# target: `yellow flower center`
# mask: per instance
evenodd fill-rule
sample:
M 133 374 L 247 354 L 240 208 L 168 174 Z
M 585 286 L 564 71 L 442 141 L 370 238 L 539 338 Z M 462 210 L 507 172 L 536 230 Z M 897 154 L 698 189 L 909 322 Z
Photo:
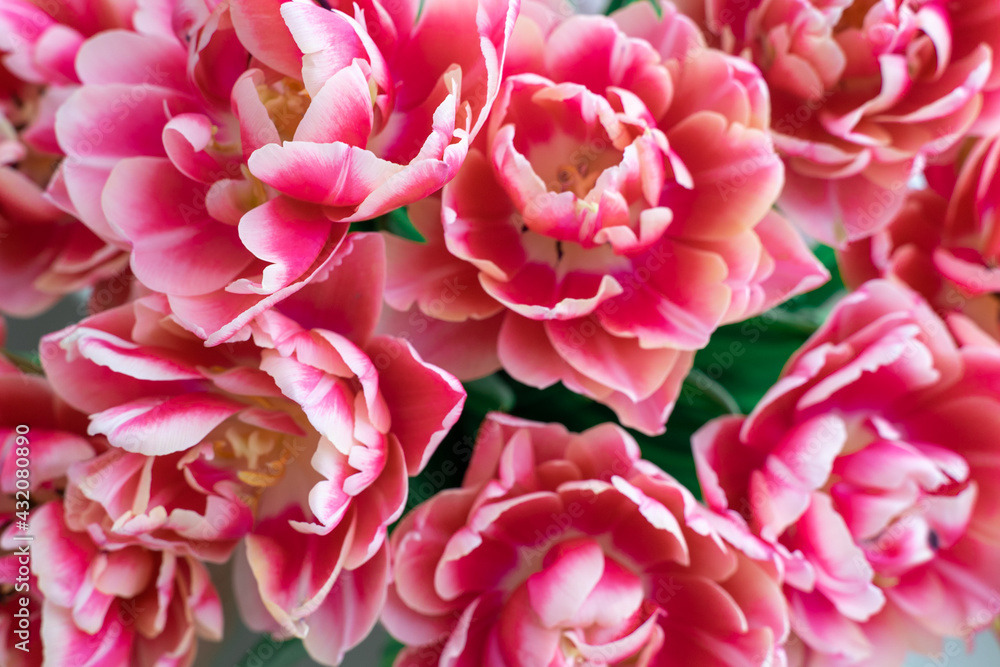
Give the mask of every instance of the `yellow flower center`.
M 238 478 L 245 486 L 242 500 L 255 510 L 261 492 L 275 485 L 282 479 L 288 468 L 306 449 L 300 438 L 263 429 L 240 426 L 228 427 L 223 438 L 213 441 L 213 449 L 217 458 L 224 461 L 232 461 Z
M 292 140 L 296 130 L 310 104 L 311 100 L 301 81 L 286 77 L 273 84 L 257 86 L 258 95 L 268 113 L 269 117 L 277 128 L 280 138 L 284 141 Z

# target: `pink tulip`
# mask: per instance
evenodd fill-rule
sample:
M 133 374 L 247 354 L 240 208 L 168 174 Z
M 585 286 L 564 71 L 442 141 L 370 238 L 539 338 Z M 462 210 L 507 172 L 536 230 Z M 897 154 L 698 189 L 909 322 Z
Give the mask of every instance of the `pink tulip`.
M 870 238 L 849 245 L 838 258 L 845 281 L 854 286 L 874 277 L 887 277 L 906 284 L 923 295 L 939 313 L 963 312 L 994 337 L 1000 340 L 1000 271 L 996 268 L 1000 259 L 1000 242 L 995 229 L 994 211 L 1000 202 L 1000 179 L 997 172 L 997 164 L 1000 157 L 1000 139 L 985 139 L 975 143 L 956 165 L 929 167 L 927 173 L 931 188 L 911 195 L 902 209 L 886 229 Z
M 277 302 L 328 274 L 351 221 L 369 219 L 428 195 L 454 176 L 496 95 L 507 37 L 517 11 L 517 0 L 405 1 L 382 6 L 377 0 L 336 3 L 332 10 L 310 1 L 238 0 L 224 3 L 178 3 L 176 7 L 141 4 L 130 30 L 106 31 L 82 44 L 75 66 L 83 85 L 61 106 L 55 122 L 59 144 L 69 157 L 50 189 L 51 196 L 103 238 L 131 251 L 131 266 L 136 278 L 150 289 L 166 294 L 177 320 L 211 344 L 249 337 L 248 322 Z
M 32 510 L 32 524 L 35 537 L 32 547 L 32 564 L 39 592 L 44 596 L 40 629 L 35 625 L 34 651 L 44 648 L 44 665 L 127 665 L 137 667 L 188 667 L 194 660 L 198 637 L 218 641 L 222 632 L 222 606 L 204 565 L 194 558 L 132 546 L 106 550 L 93 543 L 86 533 L 72 531 L 65 525 L 61 501 L 53 501 Z
M 822 242 L 837 246 L 869 236 L 884 228 L 903 208 L 910 178 L 921 171 L 925 160 L 942 154 L 968 132 L 993 133 L 1000 125 L 1000 4 L 990 0 L 929 1 L 893 0 L 874 2 L 842 0 L 706 0 L 686 0 L 682 3 L 710 29 L 719 45 L 746 56 L 760 68 L 771 91 L 772 136 L 786 166 L 786 182 L 778 208 L 805 231 Z
M 83 289 L 122 270 L 128 259 L 120 250 L 103 242 L 82 224 L 47 200 L 44 192 L 62 157 L 54 132 L 56 110 L 79 84 L 73 63 L 82 41 L 96 31 L 117 27 L 127 21 L 130 11 L 120 3 L 98 0 L 70 3 L 6 0 L 0 7 L 0 190 L 0 311 L 23 317 L 38 315 L 67 294 Z
M 828 276 L 790 226 L 770 209 L 782 187 L 782 166 L 768 135 L 769 101 L 760 72 L 741 60 L 706 47 L 696 26 L 665 2 L 660 20 L 648 2 L 639 2 L 608 16 L 571 16 L 565 20 L 536 3 L 526 4 L 515 27 L 503 83 L 485 132 L 456 178 L 444 188 L 440 216 L 431 204 L 410 207 L 414 223 L 429 242 L 423 245 L 390 240 L 389 304 L 398 310 L 455 323 L 483 323 L 502 314 L 498 340 L 480 335 L 481 358 L 498 349 L 499 362 L 517 380 L 541 388 L 557 382 L 612 407 L 624 424 L 653 434 L 661 431 L 694 356 L 718 326 L 748 318 L 824 281 Z M 477 372 L 462 356 L 447 368 L 466 378 Z
M 970 638 L 974 632 L 991 624 L 1000 609 L 1000 534 L 995 526 L 1000 465 L 995 454 L 1000 411 L 1000 347 L 959 314 L 943 322 L 917 294 L 888 281 L 872 281 L 840 302 L 822 328 L 792 357 L 780 378 L 749 417 L 727 417 L 711 422 L 694 435 L 694 452 L 705 500 L 712 508 L 742 513 L 754 531 L 785 555 L 785 590 L 798 649 L 791 665 L 856 665 L 867 667 L 902 664 L 907 650 L 938 652 L 944 637 Z
M 105 436 L 114 450 L 72 470 L 75 527 L 85 528 L 103 544 L 135 543 L 210 560 L 222 559 L 250 525 L 240 505 L 251 509 L 255 523 L 236 559 L 238 601 L 247 624 L 255 630 L 302 637 L 309 654 L 325 664 L 335 664 L 372 629 L 384 599 L 388 574 L 385 542 L 388 526 L 399 518 L 406 503 L 408 477 L 418 473 L 458 417 L 466 395 L 456 379 L 422 360 L 405 341 L 373 334 L 381 304 L 384 261 L 381 235 L 351 234 L 335 257 L 328 279 L 308 285 L 256 320 L 252 340 L 206 348 L 203 341 L 178 325 L 163 295 L 153 295 L 96 315 L 43 340 L 43 364 L 63 399 L 91 416 L 89 432 Z M 149 479 L 153 484 L 142 492 L 85 486 L 88 477 L 105 474 L 118 481 Z
M 195 635 L 218 639 L 221 632 L 221 609 L 202 561 L 223 561 L 250 526 L 249 510 L 234 498 L 234 473 L 210 465 L 202 448 L 164 457 L 142 456 L 109 447 L 103 435 L 87 436 L 87 418 L 54 394 L 46 379 L 18 371 L 11 363 L 0 363 L 0 583 L 5 587 L 0 604 L 0 665 L 15 667 L 46 665 L 144 665 L 188 667 L 196 649 Z
M 394 577 L 382 621 L 394 636 L 408 646 L 395 661 L 396 667 L 435 665 L 506 667 L 594 665 L 717 665 L 764 666 L 781 660 L 788 626 L 785 606 L 767 549 L 748 534 L 739 519 L 711 514 L 671 477 L 640 457 L 637 445 L 622 428 L 607 423 L 577 435 L 556 424 L 541 424 L 493 413 L 483 425 L 462 487 L 441 492 L 407 515 L 391 536 Z
M 73 464 L 91 458 L 95 453 L 95 445 L 86 434 L 87 422 L 86 417 L 70 407 L 54 393 L 50 384 L 45 378 L 20 372 L 0 354 L 0 528 L 12 520 L 16 505 L 17 477 L 18 459 L 27 458 L 17 451 L 25 446 L 17 440 L 28 439 L 30 450 L 30 469 L 28 495 L 36 502 L 45 502 L 63 491 L 67 472 Z M 3 344 L 3 333 L 0 329 L 0 348 Z
M 0 550 L 0 586 L 15 593 L 4 595 L 0 602 L 0 660 L 5 667 L 39 667 L 44 663 L 37 634 L 41 618 L 42 597 L 37 593 L 37 582 L 34 576 L 30 574 L 30 566 L 26 566 L 27 572 L 20 570 L 20 557 L 14 553 L 8 553 L 4 550 Z M 29 642 L 18 647 L 19 642 L 25 641 L 25 637 Z M 21 628 L 22 618 L 25 627 Z M 18 635 L 19 630 L 25 633 Z
M 18 499 L 24 500 L 25 496 L 33 503 L 43 503 L 62 495 L 66 486 L 66 474 L 75 463 L 88 460 L 105 445 L 87 437 L 87 417 L 73 409 L 54 393 L 46 378 L 21 372 L 0 353 L 0 536 L 0 555 L 13 544 L 9 539 L 14 530 L 15 512 L 27 509 Z M 0 318 L 0 349 L 4 345 L 5 332 L 2 318 Z M 18 483 L 17 479 L 26 479 L 27 487 Z M 29 472 L 18 475 L 18 470 L 26 468 Z
M 113 548 L 117 545 L 140 545 L 155 551 L 167 551 L 209 562 L 222 562 L 228 559 L 237 543 L 252 528 L 252 514 L 236 472 L 226 467 L 224 461 L 214 461 L 216 454 L 208 443 L 183 452 L 159 456 L 150 456 L 112 448 L 94 458 L 75 465 L 69 471 L 69 482 L 65 494 L 65 522 L 71 530 L 89 533 L 93 542 L 103 548 Z
M 0 665 L 15 667 L 61 665 L 187 667 L 193 662 L 197 636 L 218 640 L 221 635 L 221 607 L 201 560 L 223 560 L 236 544 L 226 529 L 239 528 L 237 518 L 249 529 L 248 513 L 234 510 L 225 497 L 209 491 L 224 486 L 225 471 L 212 469 L 196 456 L 146 457 L 109 448 L 103 436 L 87 436 L 87 419 L 54 394 L 45 378 L 20 373 L 12 365 L 0 364 L 0 583 L 5 589 L 0 602 Z
M 0 354 L 0 585 L 4 592 L 0 596 L 0 664 L 11 667 L 37 667 L 42 664 L 41 640 L 38 634 L 43 598 L 38 592 L 37 581 L 31 573 L 31 559 L 17 552 L 29 542 L 14 540 L 16 536 L 33 533 L 32 515 L 42 503 L 55 499 L 64 491 L 67 471 L 74 463 L 94 456 L 94 447 L 86 436 L 86 417 L 72 409 L 54 395 L 44 378 L 24 374 Z M 0 317 L 0 348 L 5 344 L 5 324 Z

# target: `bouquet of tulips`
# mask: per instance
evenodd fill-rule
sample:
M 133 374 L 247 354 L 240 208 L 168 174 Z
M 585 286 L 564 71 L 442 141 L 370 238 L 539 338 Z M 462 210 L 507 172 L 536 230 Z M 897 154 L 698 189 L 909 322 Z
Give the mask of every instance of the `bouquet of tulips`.
M 962 652 L 1000 618 L 1000 0 L 0 0 L 0 313 L 0 343 L 26 329 L 25 320 L 68 310 L 70 325 L 0 354 L 0 665 L 7 667 L 180 667 L 211 664 L 212 642 L 233 642 L 231 629 L 260 638 L 238 665 L 351 664 L 350 651 L 382 626 L 389 636 L 382 663 L 399 667 L 900 667 L 912 652 L 936 662 Z

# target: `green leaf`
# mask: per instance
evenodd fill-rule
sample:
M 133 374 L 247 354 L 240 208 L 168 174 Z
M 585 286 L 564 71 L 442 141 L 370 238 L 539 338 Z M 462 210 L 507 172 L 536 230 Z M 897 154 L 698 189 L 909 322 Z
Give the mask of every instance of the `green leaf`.
M 390 637 L 388 642 L 384 650 L 382 658 L 380 662 L 380 667 L 392 667 L 394 661 L 405 645 Z
M 7 358 L 16 368 L 25 373 L 35 375 L 44 375 L 44 371 L 40 363 L 40 356 L 38 352 L 27 354 L 21 354 L 6 350 L 0 350 L 0 354 Z
M 516 395 L 506 380 L 497 374 L 480 379 L 463 383 L 468 395 L 465 405 L 465 411 L 471 410 L 484 416 L 491 411 L 510 412 L 516 403 Z
M 605 13 L 609 15 L 625 6 L 637 1 L 643 1 L 641 0 L 612 0 Z M 648 0 L 655 10 L 657 17 L 662 18 L 662 8 L 657 0 Z
M 426 243 L 426 240 L 415 227 L 409 217 L 405 208 L 399 208 L 385 214 L 378 220 L 384 220 L 383 225 L 383 229 L 393 234 L 409 240 L 421 243 Z
M 732 395 L 721 385 L 697 368 L 692 368 L 687 378 L 685 378 L 685 383 L 694 387 L 701 392 L 708 399 L 714 402 L 725 412 L 731 414 L 740 414 L 740 406 Z
M 412 223 L 405 208 L 401 207 L 373 219 L 351 223 L 351 232 L 388 232 L 394 235 L 419 243 L 425 243 L 426 239 L 419 232 Z

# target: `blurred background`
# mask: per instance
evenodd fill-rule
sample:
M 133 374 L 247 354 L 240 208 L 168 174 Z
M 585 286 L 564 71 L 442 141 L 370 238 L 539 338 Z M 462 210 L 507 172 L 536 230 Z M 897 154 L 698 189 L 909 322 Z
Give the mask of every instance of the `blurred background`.
M 300 644 L 277 645 L 249 630 L 241 624 L 233 601 L 232 582 L 228 566 L 212 566 L 213 578 L 225 605 L 225 641 L 221 644 L 202 642 L 195 667 L 309 667 L 317 664 L 307 658 Z M 8 334 L 7 349 L 21 354 L 37 352 L 39 339 L 43 335 L 60 329 L 81 319 L 86 313 L 82 297 L 71 296 L 43 316 L 28 320 L 7 318 Z M 964 642 L 957 640 L 948 640 L 937 655 L 911 655 L 904 667 L 1000 667 L 1000 648 L 995 637 L 986 632 L 977 637 L 972 653 L 967 652 Z M 376 627 L 371 636 L 362 644 L 348 654 L 342 667 L 390 667 L 391 661 L 384 659 L 391 640 L 381 627 Z

